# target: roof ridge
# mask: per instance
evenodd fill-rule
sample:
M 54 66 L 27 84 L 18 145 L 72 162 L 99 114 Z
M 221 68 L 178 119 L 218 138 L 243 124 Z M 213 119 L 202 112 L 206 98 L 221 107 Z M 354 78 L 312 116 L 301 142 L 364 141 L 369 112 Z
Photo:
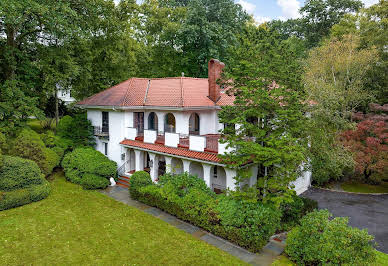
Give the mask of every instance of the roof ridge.
M 149 90 L 150 87 L 151 81 L 149 78 L 148 82 L 144 98 L 143 105 L 147 105 L 146 104 L 147 99 Z
M 183 108 L 184 104 L 184 91 L 183 82 L 183 78 L 182 76 L 180 80 L 181 90 L 181 105 Z

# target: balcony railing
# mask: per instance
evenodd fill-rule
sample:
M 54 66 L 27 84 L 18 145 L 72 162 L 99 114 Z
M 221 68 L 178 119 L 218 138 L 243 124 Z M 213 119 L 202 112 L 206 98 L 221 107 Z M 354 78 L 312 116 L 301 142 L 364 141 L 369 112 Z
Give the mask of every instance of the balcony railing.
M 109 128 L 107 127 L 96 126 L 92 127 L 94 128 L 94 134 L 95 136 L 104 137 L 109 137 Z

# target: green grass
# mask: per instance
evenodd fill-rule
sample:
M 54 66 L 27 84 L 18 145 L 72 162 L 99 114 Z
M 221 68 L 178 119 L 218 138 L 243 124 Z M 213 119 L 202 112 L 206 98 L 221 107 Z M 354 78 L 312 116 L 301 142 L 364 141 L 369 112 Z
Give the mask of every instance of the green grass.
M 376 252 L 376 262 L 370 266 L 388 266 L 388 254 L 383 253 L 378 251 L 374 251 Z M 272 266 L 296 266 L 296 264 L 291 261 L 287 256 L 283 255 L 280 255 L 272 264 Z
M 381 183 L 383 184 L 377 185 L 371 185 L 362 183 L 350 182 L 344 182 L 346 183 L 342 183 L 341 186 L 344 191 L 352 192 L 365 193 L 388 193 L 388 183 L 386 182 Z
M 1 265 L 125 265 L 129 264 L 146 265 L 175 264 L 192 265 L 242 265 L 244 262 L 172 226 L 165 222 L 134 208 L 114 200 L 96 191 L 87 191 L 78 186 L 65 181 L 63 173 L 59 171 L 52 182 L 52 193 L 47 199 L 17 208 L 0 212 L 0 254 Z
M 36 119 L 29 119 L 27 123 L 27 124 L 30 128 L 38 133 L 43 133 L 50 129 L 45 129 L 43 128 L 40 120 Z M 51 124 L 50 127 L 51 130 L 55 129 L 56 125 L 55 123 L 55 119 L 54 119 Z

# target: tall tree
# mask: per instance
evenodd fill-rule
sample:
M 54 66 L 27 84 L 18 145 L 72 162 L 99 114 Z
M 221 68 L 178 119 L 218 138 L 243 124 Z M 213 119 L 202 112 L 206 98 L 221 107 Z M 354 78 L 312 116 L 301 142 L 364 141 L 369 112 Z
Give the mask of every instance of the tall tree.
M 236 193 L 236 195 L 255 200 L 271 201 L 277 204 L 286 201 L 290 201 L 293 192 L 289 189 L 290 182 L 294 181 L 300 173 L 300 166 L 304 162 L 307 143 L 303 132 L 306 119 L 303 113 L 302 97 L 298 91 L 300 74 L 298 76 L 299 66 L 296 62 L 296 56 L 288 44 L 280 39 L 277 35 L 264 27 L 258 28 L 252 25 L 246 28 L 239 36 L 239 44 L 234 47 L 232 63 L 227 67 L 224 79 L 229 81 L 225 84 L 231 88 L 227 92 L 235 96 L 234 105 L 223 107 L 219 115 L 222 123 L 238 125 L 237 129 L 233 127 L 226 127 L 223 131 L 224 141 L 234 150 L 223 157 L 226 162 L 238 171 L 236 181 L 243 181 L 250 176 L 246 163 L 258 164 L 263 171 L 259 171 L 256 188 L 246 188 Z
M 303 78 L 304 86 L 305 91 L 309 100 L 316 103 L 310 110 L 312 118 L 310 130 L 311 138 L 311 160 L 313 171 L 313 176 L 316 182 L 323 183 L 327 181 L 331 178 L 338 179 L 342 176 L 344 170 L 353 167 L 353 161 L 350 154 L 345 151 L 338 139 L 339 133 L 343 130 L 348 129 L 351 125 L 351 115 L 362 105 L 369 102 L 373 98 L 368 91 L 363 88 L 368 79 L 368 73 L 369 69 L 373 68 L 377 60 L 377 52 L 375 48 L 360 50 L 358 48 L 360 40 L 357 36 L 349 35 L 340 40 L 334 38 L 328 41 L 321 46 L 312 50 L 307 61 Z

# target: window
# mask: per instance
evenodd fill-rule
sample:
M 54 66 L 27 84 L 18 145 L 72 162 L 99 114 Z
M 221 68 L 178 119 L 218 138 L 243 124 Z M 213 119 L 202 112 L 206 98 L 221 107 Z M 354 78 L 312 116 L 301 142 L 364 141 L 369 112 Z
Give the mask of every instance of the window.
M 165 117 L 165 127 L 164 125 L 165 129 L 164 128 L 165 132 L 174 133 L 175 133 L 175 118 L 173 114 L 172 113 L 168 113 Z
M 214 166 L 213 169 L 213 177 L 216 178 L 217 178 L 218 175 L 217 170 L 217 166 Z
M 108 143 L 104 143 L 104 154 L 107 155 L 108 155 Z
M 151 130 L 158 130 L 158 119 L 155 113 L 153 112 L 151 112 L 148 117 L 148 129 Z
M 189 133 L 193 135 L 199 135 L 200 131 L 200 118 L 198 114 L 196 113 L 192 113 L 189 119 Z
M 109 113 L 107 112 L 102 112 L 102 132 L 104 132 L 108 133 L 109 131 Z
M 144 131 L 144 112 L 134 112 L 134 126 L 137 130 L 138 134 L 140 133 L 141 135 Z

